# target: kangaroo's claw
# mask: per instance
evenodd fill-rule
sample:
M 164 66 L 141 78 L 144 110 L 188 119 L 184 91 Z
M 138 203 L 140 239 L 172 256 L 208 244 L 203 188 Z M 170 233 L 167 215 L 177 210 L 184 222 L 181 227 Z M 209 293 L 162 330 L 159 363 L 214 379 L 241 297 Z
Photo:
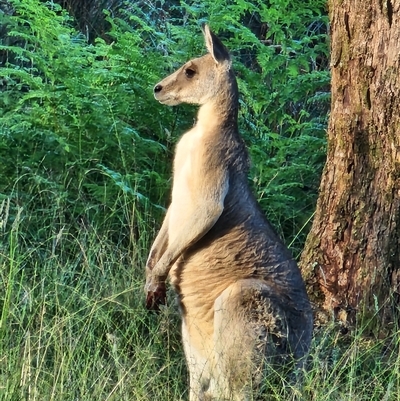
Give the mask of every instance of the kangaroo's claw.
M 166 288 L 165 283 L 158 283 L 157 285 L 147 284 L 146 285 L 146 294 L 147 292 L 146 301 L 146 309 L 150 310 L 159 311 L 160 309 L 160 305 L 166 305 Z

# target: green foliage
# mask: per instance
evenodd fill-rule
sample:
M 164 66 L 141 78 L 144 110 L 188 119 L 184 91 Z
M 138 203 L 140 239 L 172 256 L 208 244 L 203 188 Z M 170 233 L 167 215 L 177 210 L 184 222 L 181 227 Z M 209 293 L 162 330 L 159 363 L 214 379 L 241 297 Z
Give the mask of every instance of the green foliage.
M 213 1 L 182 3 L 164 2 L 158 7 L 137 3 L 126 8 L 124 18 L 108 18 L 110 43 L 98 38 L 94 45 L 87 43 L 86 38 L 72 27 L 73 21 L 59 5 L 31 0 L 11 0 L 16 11 L 13 16 L 1 15 L 2 21 L 8 28 L 8 34 L 0 46 L 5 62 L 1 71 L 0 114 L 0 197 L 11 197 L 13 206 L 22 205 L 27 216 L 23 230 L 27 234 L 40 232 L 43 225 L 56 214 L 61 224 L 83 219 L 100 226 L 112 216 L 115 229 L 130 233 L 137 217 L 119 215 L 116 211 L 127 202 L 141 212 L 150 206 L 150 212 L 159 222 L 161 208 L 168 200 L 171 153 L 176 137 L 192 124 L 194 110 L 181 106 L 177 111 L 160 106 L 152 98 L 152 85 L 190 57 L 205 52 L 198 23 L 208 19 L 215 30 L 221 34 L 234 56 L 242 98 L 240 119 L 242 132 L 249 146 L 253 162 L 252 180 L 262 206 L 283 237 L 299 251 L 315 204 L 319 176 L 324 158 L 324 131 L 326 119 L 328 73 L 318 66 L 318 59 L 326 58 L 325 18 L 321 13 L 323 1 L 298 4 L 281 1 L 267 3 L 260 1 L 221 2 Z M 263 32 L 254 32 L 264 26 Z
M 19 40 L 19 46 L 1 45 L 0 50 L 7 51 L 10 55 L 1 71 L 4 87 L 1 93 L 0 123 L 2 128 L 0 134 L 0 196 L 11 197 L 13 205 L 23 205 L 30 224 L 24 230 L 40 231 L 40 226 L 45 226 L 47 217 L 51 219 L 56 213 L 61 223 L 83 218 L 101 225 L 112 213 L 116 226 L 123 225 L 114 211 L 120 206 L 119 201 L 137 205 L 138 210 L 143 210 L 148 204 L 157 206 L 167 191 L 166 169 L 161 163 L 155 168 L 157 158 L 168 157 L 168 148 L 160 141 L 165 135 L 155 114 L 172 125 L 173 117 L 164 114 L 152 99 L 151 83 L 156 81 L 162 57 L 144 41 L 139 31 L 118 34 L 118 43 L 107 44 L 99 39 L 95 46 L 87 44 L 84 38 L 70 27 L 70 18 L 59 6 L 47 7 L 31 1 L 12 1 L 17 15 L 7 18 L 9 37 Z

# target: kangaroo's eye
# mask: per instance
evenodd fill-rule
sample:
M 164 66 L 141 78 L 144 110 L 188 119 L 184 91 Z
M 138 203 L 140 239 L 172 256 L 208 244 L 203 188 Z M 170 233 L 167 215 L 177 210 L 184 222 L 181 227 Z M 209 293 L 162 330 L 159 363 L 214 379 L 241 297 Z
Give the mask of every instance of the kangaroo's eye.
M 194 77 L 196 73 L 196 71 L 190 68 L 186 68 L 184 72 L 186 76 L 186 77 L 190 79 Z

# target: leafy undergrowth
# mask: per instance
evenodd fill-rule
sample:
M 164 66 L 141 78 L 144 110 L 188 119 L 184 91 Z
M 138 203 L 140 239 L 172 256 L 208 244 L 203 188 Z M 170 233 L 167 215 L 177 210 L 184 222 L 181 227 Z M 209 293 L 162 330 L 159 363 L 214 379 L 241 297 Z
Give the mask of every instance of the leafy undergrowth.
M 161 209 L 168 203 L 172 154 L 175 144 L 182 133 L 194 124 L 195 108 L 182 106 L 172 108 L 161 105 L 154 100 L 152 89 L 157 82 L 189 59 L 206 53 L 200 25 L 206 21 L 222 39 L 232 53 L 240 91 L 240 128 L 252 159 L 250 180 L 262 208 L 296 256 L 300 253 L 313 215 L 326 149 L 325 133 L 330 96 L 328 63 L 327 20 L 324 0 L 291 1 L 279 0 L 268 5 L 262 0 L 243 0 L 228 5 L 222 0 L 204 0 L 201 8 L 191 3 L 171 1 L 151 2 L 121 2 L 117 13 L 105 13 L 108 30 L 105 35 L 88 40 L 65 9 L 53 2 L 34 0 L 7 0 L 8 13 L 0 12 L 1 37 L 0 46 L 0 200 L 10 199 L 14 208 L 22 204 L 29 213 L 31 230 L 25 233 L 26 239 L 38 240 L 46 225 L 51 224 L 47 211 L 61 205 L 66 221 L 84 218 L 97 226 L 113 221 L 116 232 L 123 216 L 114 212 L 116 200 L 123 194 L 138 208 L 147 209 L 159 224 Z M 138 230 L 133 220 L 131 230 Z M 35 197 L 32 188 L 42 195 Z
M 109 240 L 115 233 L 100 232 L 93 226 L 81 224 L 79 229 L 72 230 L 73 225 L 60 227 L 57 221 L 45 228 L 47 241 L 27 244 L 21 223 L 25 217 L 23 209 L 12 222 L 9 216 L 9 203 L 3 202 L 0 209 L 0 399 L 5 401 L 18 400 L 86 400 L 188 400 L 188 379 L 180 338 L 179 319 L 174 301 L 158 315 L 145 311 L 143 290 L 144 276 L 143 267 L 150 239 L 145 235 L 124 246 L 116 246 L 114 240 Z M 398 327 L 393 327 L 385 339 L 375 339 L 365 336 L 362 328 L 343 336 L 334 326 L 318 330 L 315 334 L 307 371 L 301 386 L 292 386 L 284 382 L 266 385 L 269 400 L 313 400 L 324 401 L 353 400 L 384 401 L 399 400 L 400 368 L 400 343 Z M 143 218 L 141 232 L 153 232 L 152 222 Z M 121 238 L 121 244 L 127 241 Z

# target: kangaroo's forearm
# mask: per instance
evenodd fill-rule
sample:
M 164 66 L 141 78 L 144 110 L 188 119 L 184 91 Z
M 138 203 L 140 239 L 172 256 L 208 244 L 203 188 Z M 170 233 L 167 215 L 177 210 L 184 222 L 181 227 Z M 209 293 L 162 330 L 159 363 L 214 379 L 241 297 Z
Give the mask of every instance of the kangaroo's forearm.
M 157 263 L 160 259 L 168 247 L 168 230 L 169 214 L 169 210 L 168 210 L 165 217 L 159 232 L 156 237 L 150 250 L 148 258 L 146 264 L 146 269 L 152 270 Z
M 221 203 L 217 204 L 210 203 L 201 205 L 192 216 L 190 220 L 186 221 L 183 227 L 179 231 L 173 242 L 169 246 L 152 270 L 152 276 L 161 279 L 166 279 L 171 268 L 176 261 L 183 252 L 202 238 L 214 225 L 219 218 L 223 211 L 223 200 Z

